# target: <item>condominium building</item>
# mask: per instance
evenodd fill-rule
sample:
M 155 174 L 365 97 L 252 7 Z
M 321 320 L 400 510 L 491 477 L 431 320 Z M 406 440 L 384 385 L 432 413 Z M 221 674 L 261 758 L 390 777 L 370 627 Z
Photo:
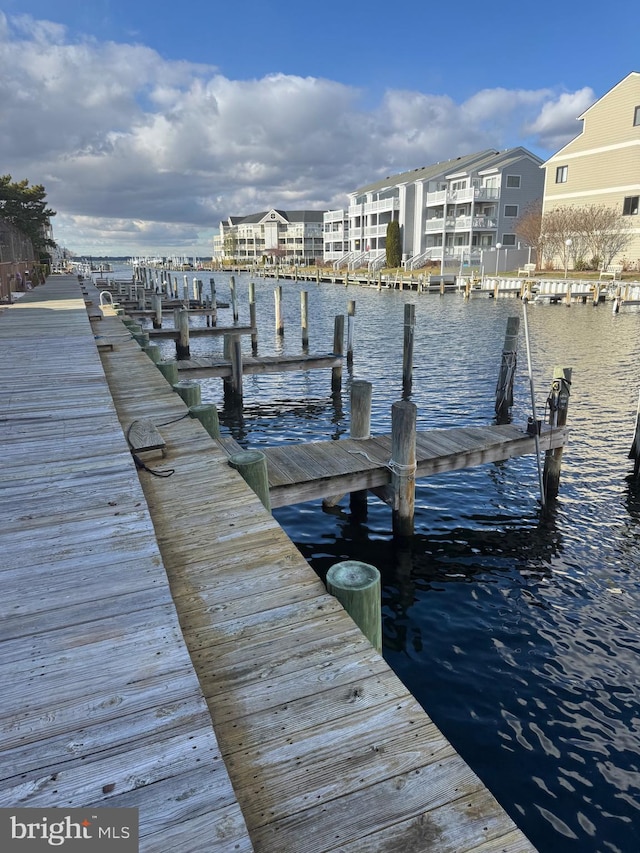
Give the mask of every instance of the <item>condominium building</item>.
M 640 72 L 631 72 L 577 118 L 583 122 L 581 132 L 572 140 L 544 163 L 545 179 L 543 205 L 543 214 L 560 207 L 596 205 L 611 207 L 622 215 L 633 240 L 616 260 L 625 259 L 640 267 Z
M 311 265 L 323 259 L 323 211 L 310 210 L 294 211 L 271 209 L 243 217 L 231 216 L 220 224 L 219 234 L 214 236 L 213 259 L 219 261 L 232 261 L 239 264 L 261 262 L 263 258 L 271 262 L 296 263 L 300 265 Z
M 386 231 L 390 221 L 397 220 L 400 226 L 404 267 L 417 268 L 431 261 L 440 264 L 480 263 L 484 252 L 491 264 L 497 265 L 496 247 L 527 252 L 519 243 L 515 230 L 515 223 L 527 207 L 542 198 L 544 177 L 541 170 L 542 160 L 524 148 L 518 147 L 503 151 L 488 150 L 455 158 L 385 178 L 349 193 L 349 205 L 346 211 L 330 211 L 324 216 L 325 260 L 334 260 L 336 265 L 369 266 L 373 269 L 384 264 L 386 252 Z M 329 246 L 335 229 L 339 234 L 341 220 L 344 253 L 336 260 L 336 249 Z M 514 264 L 522 261 L 514 257 Z

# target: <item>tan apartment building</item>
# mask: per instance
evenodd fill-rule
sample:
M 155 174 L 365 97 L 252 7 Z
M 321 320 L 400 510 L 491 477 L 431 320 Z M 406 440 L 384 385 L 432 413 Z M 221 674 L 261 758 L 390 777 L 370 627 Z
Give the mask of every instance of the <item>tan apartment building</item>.
M 633 269 L 640 270 L 640 72 L 632 72 L 586 110 L 578 119 L 583 122 L 582 132 L 544 163 L 545 174 L 543 214 L 560 207 L 571 206 L 604 205 L 620 212 L 632 235 L 632 241 L 615 261 L 619 263 L 626 261 Z

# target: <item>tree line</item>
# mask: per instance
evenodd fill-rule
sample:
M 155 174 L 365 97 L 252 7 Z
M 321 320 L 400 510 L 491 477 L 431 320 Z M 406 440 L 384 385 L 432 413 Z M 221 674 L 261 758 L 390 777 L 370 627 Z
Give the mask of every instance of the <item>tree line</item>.
M 55 246 L 55 242 L 48 236 L 50 219 L 57 213 L 47 206 L 45 188 L 41 185 L 30 186 L 27 179 L 17 182 L 13 181 L 11 175 L 1 175 L 0 180 L 0 218 L 5 220 L 14 226 L 30 239 L 37 257 L 47 256 L 49 249 Z

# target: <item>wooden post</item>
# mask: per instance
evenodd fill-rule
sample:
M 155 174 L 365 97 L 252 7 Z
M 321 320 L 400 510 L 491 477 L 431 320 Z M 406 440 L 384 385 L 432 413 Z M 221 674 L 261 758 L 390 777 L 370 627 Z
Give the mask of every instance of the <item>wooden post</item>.
M 155 293 L 152 298 L 153 302 L 154 310 L 154 316 L 152 322 L 153 328 L 158 329 L 162 327 L 162 298 L 160 293 Z
M 219 421 L 217 408 L 215 404 L 199 404 L 189 407 L 189 415 L 193 418 L 197 418 L 212 438 L 219 439 L 220 435 Z
M 140 346 L 143 350 L 145 347 L 149 345 L 149 333 L 142 330 L 138 333 L 133 334 L 133 337 Z
M 178 326 L 179 334 L 176 340 L 176 354 L 178 359 L 188 359 L 190 355 L 189 322 L 189 313 L 187 309 L 181 309 L 178 313 Z
M 365 380 L 353 380 L 351 386 L 351 411 L 350 438 L 361 440 L 370 438 L 371 407 L 372 399 L 372 383 Z
M 255 282 L 249 282 L 249 314 L 251 330 L 251 339 L 252 355 L 256 356 L 258 352 L 257 322 L 255 292 Z
M 159 346 L 152 344 L 148 344 L 143 348 L 145 352 L 153 362 L 157 364 L 160 361 L 161 355 Z
M 224 394 L 225 398 L 236 404 L 242 402 L 243 392 L 243 372 L 241 339 L 240 335 L 229 334 L 224 336 L 224 340 L 227 350 L 227 356 L 231 363 L 231 377 L 225 377 L 223 380 Z
M 199 405 L 201 402 L 201 385 L 195 380 L 181 380 L 173 385 L 173 390 L 180 395 L 187 406 L 191 407 Z
M 406 303 L 404 307 L 404 331 L 403 354 L 403 373 L 402 377 L 403 387 L 404 394 L 410 393 L 412 385 L 413 352 L 415 325 L 415 305 L 412 303 Z
M 211 320 L 212 326 L 217 326 L 217 302 L 215 282 L 212 276 L 209 281 L 210 285 L 211 301 L 212 315 Z
M 572 375 L 572 368 L 565 368 L 557 365 L 554 369 L 552 385 L 548 400 L 549 412 L 548 422 L 551 427 L 561 427 L 566 425 Z M 558 491 L 563 449 L 562 447 L 546 451 L 544 464 L 543 479 L 546 497 L 555 497 Z
M 232 308 L 232 313 L 234 325 L 238 323 L 238 310 L 237 297 L 235 277 L 232 275 L 230 278 L 230 296 Z
M 308 312 L 308 291 L 301 291 L 300 294 L 301 318 L 302 348 L 308 348 L 309 344 Z
M 280 285 L 274 290 L 275 308 L 275 324 L 276 334 L 280 336 L 284 336 L 284 324 L 282 314 L 282 286 Z
M 496 388 L 495 409 L 497 424 L 505 424 L 510 422 L 510 411 L 513 404 L 513 388 L 517 362 L 518 337 L 519 329 L 519 317 L 508 317 L 502 355 L 501 366 Z
M 183 279 L 183 301 L 187 309 L 189 306 L 189 291 L 188 276 L 184 274 Z
M 627 457 L 634 460 L 634 465 L 633 478 L 637 479 L 640 472 L 640 398 L 639 398 L 637 410 L 634 436 L 631 448 Z
M 260 499 L 266 509 L 270 512 L 271 508 L 269 490 L 267 462 L 265 454 L 258 450 L 249 450 L 236 453 L 229 457 L 229 465 L 239 472 L 245 481 L 252 489 Z
M 352 380 L 350 404 L 351 409 L 350 428 L 350 438 L 358 440 L 364 440 L 370 437 L 372 391 L 372 383 L 365 380 Z M 366 518 L 367 510 L 367 489 L 350 492 L 350 509 L 353 515 L 361 519 Z
M 342 357 L 343 353 L 344 339 L 344 315 L 336 315 L 334 322 L 334 332 L 333 353 L 338 356 Z M 342 379 L 342 362 L 332 369 L 332 374 L 331 385 L 332 393 L 339 393 L 341 389 Z
M 357 561 L 346 560 L 333 565 L 327 573 L 326 579 L 328 592 L 335 596 L 378 653 L 382 650 L 381 581 L 380 574 L 377 568 L 369 564 Z
M 392 475 L 393 505 L 393 531 L 396 536 L 412 536 L 414 528 L 415 485 L 416 465 L 416 431 L 417 409 L 415 404 L 405 399 L 392 404 L 392 456 L 389 465 Z
M 177 362 L 174 360 L 159 361 L 156 365 L 159 370 L 168 382 L 173 386 L 178 383 L 178 375 Z
M 355 300 L 349 300 L 347 308 L 347 365 L 351 366 L 353 363 L 354 327 L 355 319 L 355 311 L 356 305 Z

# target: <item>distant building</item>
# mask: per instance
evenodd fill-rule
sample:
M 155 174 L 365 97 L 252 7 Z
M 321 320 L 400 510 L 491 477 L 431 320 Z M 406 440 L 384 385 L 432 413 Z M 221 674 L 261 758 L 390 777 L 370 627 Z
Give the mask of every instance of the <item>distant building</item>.
M 604 205 L 619 211 L 628 222 L 633 235 L 632 243 L 624 250 L 624 257 L 640 266 L 640 72 L 632 72 L 586 110 L 578 119 L 584 123 L 580 134 L 544 163 L 545 176 L 543 214 L 555 208 L 570 206 Z
M 213 258 L 217 261 L 231 261 L 242 264 L 262 262 L 263 257 L 270 262 L 296 263 L 300 265 L 311 265 L 323 259 L 323 211 L 308 210 L 290 211 L 271 209 L 267 211 L 244 216 L 231 216 L 220 224 L 219 234 L 214 236 Z
M 403 265 L 413 270 L 431 262 L 458 267 L 467 262 L 480 264 L 484 254 L 489 268 L 498 264 L 497 245 L 513 251 L 510 260 L 503 254 L 503 264 L 513 266 L 527 260 L 528 247 L 519 246 L 514 224 L 529 205 L 542 198 L 544 177 L 541 170 L 542 160 L 524 148 L 519 147 L 503 151 L 487 150 L 441 162 L 386 178 L 349 193 L 349 205 L 347 211 L 328 211 L 324 217 L 325 260 L 332 260 L 338 265 L 375 269 L 384 264 L 386 249 L 386 228 L 392 218 L 399 222 L 402 239 Z M 343 254 L 337 259 L 339 242 L 341 234 Z

